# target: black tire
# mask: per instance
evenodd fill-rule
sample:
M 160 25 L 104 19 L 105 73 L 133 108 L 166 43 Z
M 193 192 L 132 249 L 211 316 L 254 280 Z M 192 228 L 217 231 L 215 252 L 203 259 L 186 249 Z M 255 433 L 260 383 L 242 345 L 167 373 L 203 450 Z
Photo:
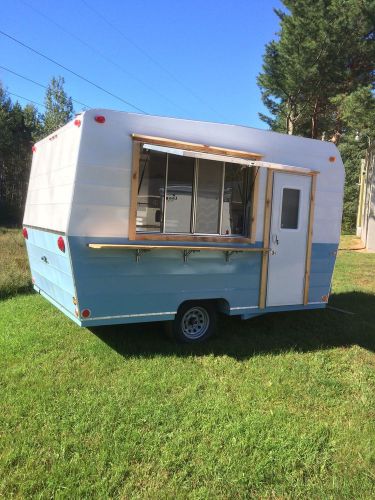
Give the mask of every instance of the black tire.
M 205 341 L 215 333 L 217 321 L 217 313 L 214 304 L 210 302 L 191 301 L 183 304 L 179 308 L 175 318 L 171 325 L 171 333 L 173 338 L 179 342 L 188 343 L 197 343 Z

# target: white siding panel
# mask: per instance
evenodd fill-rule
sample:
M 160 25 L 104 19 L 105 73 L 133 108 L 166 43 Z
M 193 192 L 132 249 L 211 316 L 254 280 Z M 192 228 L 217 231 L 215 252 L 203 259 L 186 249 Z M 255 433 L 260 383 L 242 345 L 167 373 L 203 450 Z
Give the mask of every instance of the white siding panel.
M 133 114 L 113 113 L 119 115 L 113 119 L 120 123 L 119 116 L 123 115 L 121 126 L 124 130 L 124 137 L 132 133 L 163 137 L 201 144 L 205 144 L 227 148 L 256 152 L 264 155 L 264 161 L 279 163 L 326 171 L 328 167 L 333 170 L 337 167 L 340 172 L 342 166 L 339 154 L 335 145 L 329 142 L 312 140 L 306 138 L 240 126 L 184 120 Z M 328 162 L 330 156 L 335 156 L 338 160 L 334 163 Z
M 338 243 L 340 239 L 343 198 L 343 179 L 336 179 L 336 182 L 325 182 L 326 176 L 329 178 L 333 175 L 331 170 L 328 174 L 324 173 L 318 176 L 317 190 L 315 200 L 315 206 L 313 232 L 313 243 Z
M 73 183 L 73 176 L 74 172 L 72 166 L 68 166 L 43 173 L 40 173 L 32 177 L 33 184 L 33 188 L 40 189 L 49 188 L 53 184 L 59 186 Z
M 70 204 L 58 204 L 50 205 L 46 204 L 40 205 L 35 205 L 29 204 L 27 207 L 28 214 L 25 213 L 24 224 L 35 226 L 35 227 L 53 230 L 60 232 L 65 232 L 67 216 L 70 206 Z M 53 218 L 51 218 L 51 213 L 53 214 Z
M 130 170 L 127 166 L 122 165 L 122 166 L 113 167 L 100 165 L 100 166 L 87 165 L 80 163 L 80 165 L 76 177 L 76 185 L 83 185 L 114 186 L 129 186 Z
M 313 233 L 313 243 L 339 243 L 340 236 L 341 230 L 341 217 L 338 221 L 337 217 L 336 219 L 327 220 L 326 218 L 316 218 L 314 222 Z
M 149 116 L 98 109 L 85 112 L 83 116 L 82 137 L 77 165 L 76 185 L 74 191 L 71 216 L 69 224 L 69 233 L 76 235 L 127 237 L 132 158 L 132 133 L 169 138 L 183 141 L 255 152 L 262 154 L 264 161 L 284 164 L 318 170 L 313 242 L 319 243 L 334 243 L 338 241 L 340 231 L 344 173 L 341 158 L 335 145 L 329 142 L 320 141 L 239 126 Z M 264 201 L 267 171 L 260 168 L 260 179 L 256 239 L 260 242 L 263 238 Z M 98 114 L 104 115 L 106 119 L 104 124 L 95 123 L 94 116 Z M 333 156 L 337 159 L 334 163 L 328 160 Z
M 76 204 L 74 208 L 74 216 L 71 220 L 69 230 L 69 234 L 77 236 L 88 236 L 99 235 L 103 237 L 122 237 L 128 234 L 129 207 L 121 207 L 94 205 L 78 205 Z
M 33 189 L 30 190 L 29 193 L 28 203 L 31 205 L 47 205 L 64 204 L 69 206 L 70 204 L 72 188 L 72 182 L 64 185 L 51 185 L 46 187 Z
M 130 189 L 129 185 L 119 184 L 111 186 L 96 184 L 86 184 L 88 185 L 77 184 L 75 188 L 75 195 L 77 200 L 79 200 L 79 204 L 86 205 L 92 204 L 94 199 L 97 206 L 129 207 L 129 193 Z
M 37 144 L 33 159 L 24 218 L 24 224 L 42 228 L 66 232 L 71 205 L 80 137 L 81 131 L 71 122 L 65 126 Z
M 83 125 L 84 133 L 82 136 L 80 158 L 79 156 L 80 168 L 84 165 L 97 166 L 104 168 L 118 168 L 122 166 L 126 169 L 130 170 L 130 164 L 132 151 L 132 147 L 130 133 L 126 128 L 124 121 L 124 117 L 121 113 L 102 111 L 107 121 L 103 124 L 99 124 L 94 121 L 94 117 L 98 112 L 86 112 Z
M 105 111 L 101 112 L 106 118 L 105 124 L 99 124 L 94 121 L 94 117 L 98 112 L 94 111 L 85 113 L 80 151 L 78 161 L 77 174 L 71 216 L 69 224 L 69 233 L 73 235 L 110 236 L 127 237 L 130 200 L 131 171 L 132 161 L 132 140 L 124 125 L 123 115 L 118 113 Z

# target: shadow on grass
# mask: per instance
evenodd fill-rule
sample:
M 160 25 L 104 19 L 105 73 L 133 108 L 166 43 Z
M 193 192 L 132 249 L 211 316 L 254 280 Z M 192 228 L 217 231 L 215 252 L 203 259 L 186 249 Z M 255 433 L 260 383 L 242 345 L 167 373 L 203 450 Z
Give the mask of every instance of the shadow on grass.
M 13 289 L 14 288 L 0 290 L 0 302 L 7 299 L 21 295 L 25 295 L 30 294 L 35 292 L 31 283 L 30 284 L 18 287 L 19 288 Z
M 239 317 L 219 317 L 217 335 L 205 343 L 193 345 L 178 344 L 168 339 L 164 322 L 97 327 L 90 329 L 96 336 L 124 357 L 184 356 L 215 355 L 227 355 L 239 360 L 243 360 L 258 354 L 277 354 L 292 350 L 302 352 L 339 347 L 358 345 L 375 353 L 375 325 L 372 312 L 375 311 L 375 295 L 358 292 L 331 295 L 330 305 L 356 314 L 351 315 L 328 309 L 267 314 L 243 322 Z

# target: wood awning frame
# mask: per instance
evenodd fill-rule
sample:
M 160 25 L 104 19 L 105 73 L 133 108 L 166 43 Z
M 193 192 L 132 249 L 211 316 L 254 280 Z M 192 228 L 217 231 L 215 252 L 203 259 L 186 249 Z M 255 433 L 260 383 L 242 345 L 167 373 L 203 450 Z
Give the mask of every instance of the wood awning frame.
M 225 157 L 236 158 L 249 161 L 249 166 L 260 167 L 273 170 L 312 176 L 320 173 L 319 171 L 303 167 L 293 166 L 284 164 L 262 161 L 263 155 L 260 153 L 231 149 L 220 147 L 188 142 L 160 137 L 137 134 L 133 133 L 131 136 L 133 140 L 143 144 L 148 144 L 186 151 L 190 151 Z
M 160 137 L 136 134 L 131 134 L 133 140 L 149 144 L 177 149 L 204 153 L 237 158 L 248 160 L 260 160 L 263 156 L 262 154 L 253 152 L 231 149 L 226 148 L 182 141 Z

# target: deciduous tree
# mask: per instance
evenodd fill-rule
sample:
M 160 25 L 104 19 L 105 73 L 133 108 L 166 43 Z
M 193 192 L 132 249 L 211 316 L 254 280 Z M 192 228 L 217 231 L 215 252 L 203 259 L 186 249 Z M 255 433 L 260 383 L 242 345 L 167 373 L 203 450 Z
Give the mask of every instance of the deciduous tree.
M 68 96 L 64 89 L 64 85 L 65 81 L 63 77 L 59 76 L 60 77 L 53 77 L 46 91 L 45 99 L 44 104 L 45 102 L 46 111 L 44 115 L 44 135 L 48 135 L 67 123 L 67 122 L 73 118 L 73 106 L 71 97 Z

